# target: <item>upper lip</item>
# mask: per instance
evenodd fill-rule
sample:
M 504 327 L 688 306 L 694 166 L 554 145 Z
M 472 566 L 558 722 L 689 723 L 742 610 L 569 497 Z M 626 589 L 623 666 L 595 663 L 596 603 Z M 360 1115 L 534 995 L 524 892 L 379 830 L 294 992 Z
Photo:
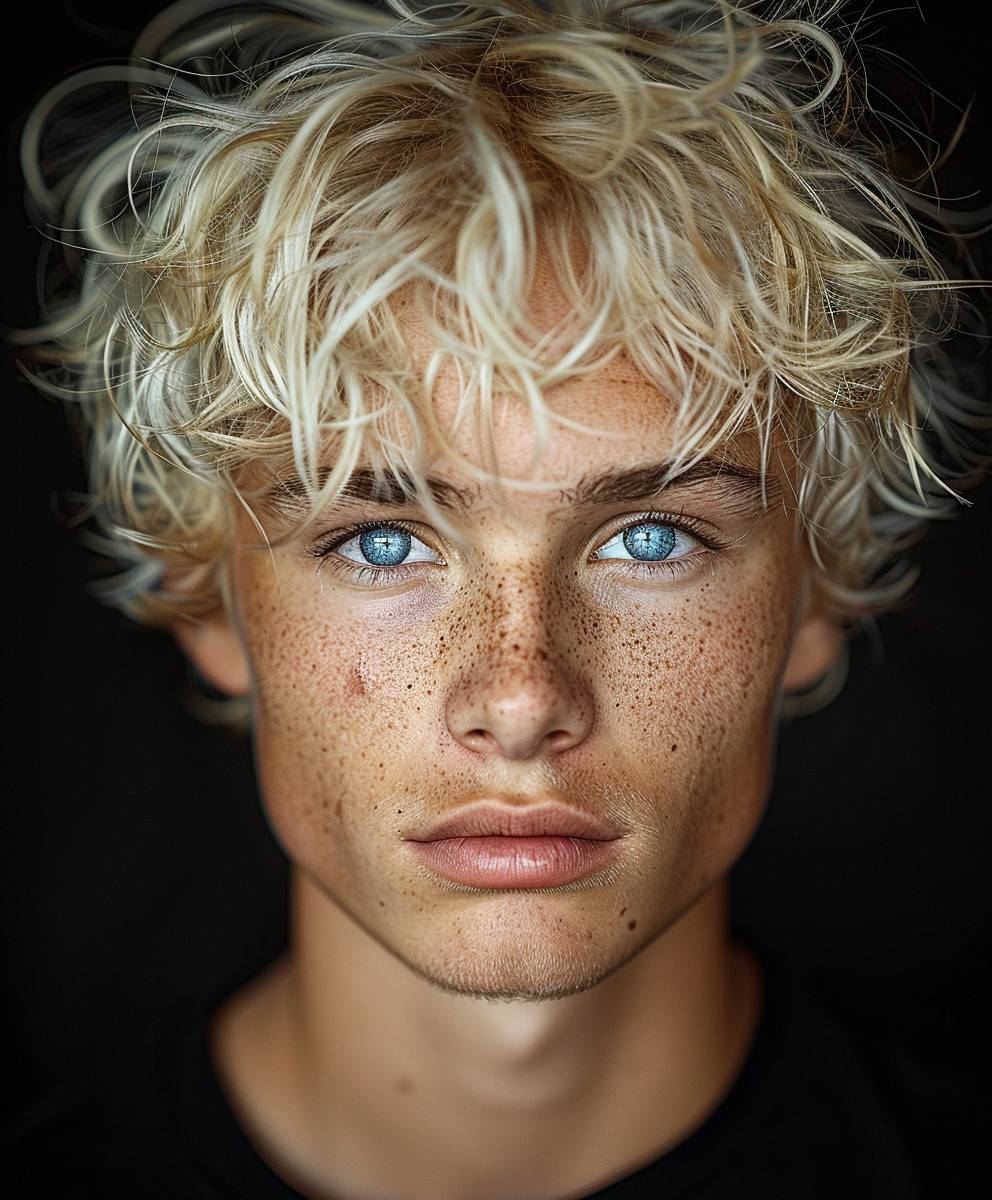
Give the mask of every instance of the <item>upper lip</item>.
M 440 821 L 426 833 L 407 839 L 414 841 L 430 841 L 456 837 L 489 836 L 515 836 L 519 837 L 556 835 L 596 840 L 613 840 L 620 836 L 620 832 L 600 819 L 553 802 L 514 807 L 494 801 L 483 801 L 463 808 Z

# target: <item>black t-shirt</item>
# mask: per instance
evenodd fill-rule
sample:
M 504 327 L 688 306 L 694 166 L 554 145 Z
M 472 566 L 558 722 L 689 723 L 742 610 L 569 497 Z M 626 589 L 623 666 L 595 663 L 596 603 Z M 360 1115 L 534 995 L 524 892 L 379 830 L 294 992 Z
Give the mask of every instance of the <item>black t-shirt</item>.
M 587 1196 L 612 1200 L 657 1197 L 661 1200 L 816 1200 L 958 1198 L 989 1194 L 984 1137 L 988 1122 L 989 1045 L 978 1033 L 920 1012 L 898 1016 L 824 988 L 821 982 L 764 951 L 766 1005 L 745 1066 L 728 1093 L 696 1130 L 651 1164 Z M 259 1156 L 235 1119 L 210 1063 L 206 1035 L 208 1015 L 229 987 L 173 1011 L 131 1051 L 99 1074 L 48 1099 L 9 1128 L 3 1143 L 4 1196 L 74 1200 L 301 1200 Z

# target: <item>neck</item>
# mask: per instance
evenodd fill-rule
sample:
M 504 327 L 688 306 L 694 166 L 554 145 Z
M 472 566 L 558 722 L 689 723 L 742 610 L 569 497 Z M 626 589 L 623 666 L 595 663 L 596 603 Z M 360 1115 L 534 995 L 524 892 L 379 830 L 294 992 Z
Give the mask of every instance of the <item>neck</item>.
M 563 1195 L 567 1188 L 599 1188 L 651 1161 L 691 1132 L 723 1096 L 743 1066 L 760 1014 L 760 971 L 753 954 L 729 939 L 727 881 L 717 883 L 649 946 L 592 989 L 554 1000 L 497 1002 L 442 991 L 410 970 L 299 872 L 293 880 L 292 951 L 219 1010 L 214 1027 L 214 1051 L 219 1073 L 257 1146 L 275 1169 L 301 1191 L 359 1197 L 387 1194 L 439 1198 Z

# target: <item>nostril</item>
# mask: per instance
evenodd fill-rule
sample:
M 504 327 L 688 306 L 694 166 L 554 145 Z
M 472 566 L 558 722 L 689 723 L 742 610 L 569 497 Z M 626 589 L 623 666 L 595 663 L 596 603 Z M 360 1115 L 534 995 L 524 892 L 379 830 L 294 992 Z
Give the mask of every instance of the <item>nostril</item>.
M 555 730 L 548 734 L 545 739 L 546 744 L 550 750 L 557 752 L 568 747 L 576 740 L 572 734 L 565 730 Z

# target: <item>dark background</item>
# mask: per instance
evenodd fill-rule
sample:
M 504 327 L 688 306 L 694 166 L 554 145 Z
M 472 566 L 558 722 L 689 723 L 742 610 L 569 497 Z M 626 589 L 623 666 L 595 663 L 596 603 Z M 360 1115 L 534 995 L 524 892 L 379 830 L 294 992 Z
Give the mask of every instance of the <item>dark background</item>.
M 179 998 L 265 962 L 284 942 L 286 866 L 257 806 L 248 743 L 195 720 L 183 706 L 189 674 L 168 636 L 137 627 L 83 595 L 89 561 L 57 514 L 62 492 L 83 486 L 79 463 L 57 406 L 30 389 L 5 358 L 0 366 L 6 400 L 18 421 L 13 454 L 16 548 L 6 629 L 16 655 L 7 677 L 11 711 L 6 832 L 2 842 L 3 909 L 8 970 L 3 1028 L 6 1069 L 1 1111 L 20 1108 L 51 1085 L 94 1062 Z M 955 521 L 938 523 L 914 552 L 925 568 L 910 605 L 881 619 L 879 638 L 855 640 L 848 688 L 827 710 L 784 728 L 770 812 L 733 876 L 736 920 L 768 944 L 870 997 L 930 1005 L 966 1020 L 978 1019 L 992 1000 L 988 957 L 990 921 L 990 651 L 988 598 L 992 487 L 987 479 Z M 872 17 L 863 29 L 872 76 L 910 118 L 932 103 L 933 129 L 945 143 L 963 107 L 974 100 L 968 131 L 940 180 L 944 194 L 991 202 L 989 50 L 962 3 L 929 1 Z M 25 215 L 16 146 L 24 114 L 44 90 L 73 69 L 119 58 L 159 3 L 47 0 L 21 7 L 6 59 L 32 63 L 28 77 L 4 74 L 6 284 L 0 321 L 19 327 L 35 321 L 35 261 L 42 240 Z M 881 52 L 902 56 L 937 88 L 935 100 L 909 82 L 907 66 Z

